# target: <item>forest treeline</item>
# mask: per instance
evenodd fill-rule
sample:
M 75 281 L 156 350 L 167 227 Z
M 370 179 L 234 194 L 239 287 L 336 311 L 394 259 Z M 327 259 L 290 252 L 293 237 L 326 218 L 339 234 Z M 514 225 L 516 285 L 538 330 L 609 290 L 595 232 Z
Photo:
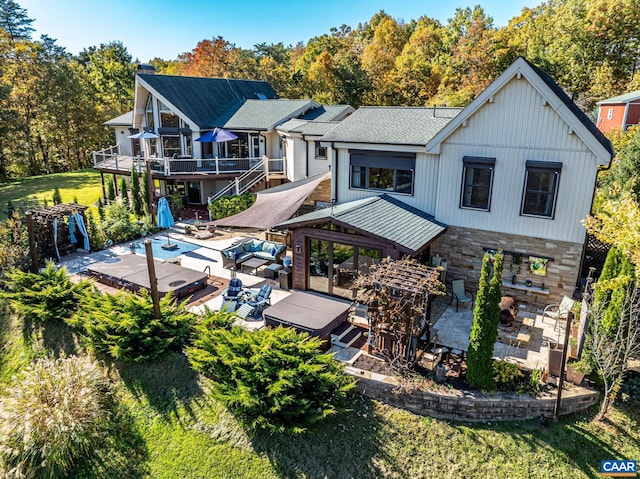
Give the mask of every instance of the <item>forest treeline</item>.
M 504 27 L 496 28 L 490 15 L 480 6 L 461 8 L 444 24 L 427 15 L 411 21 L 396 20 L 383 11 L 355 27 L 343 25 L 295 46 L 262 43 L 245 50 L 218 35 L 201 41 L 191 50 L 174 59 L 155 59 L 151 61 L 159 74 L 259 79 L 269 81 L 282 98 L 311 98 L 325 104 L 430 106 L 435 105 L 465 106 L 520 55 L 525 57 L 548 72 L 587 113 L 592 113 L 597 100 L 640 88 L 640 8 L 637 0 L 550 0 L 532 8 L 525 8 Z M 109 134 L 103 122 L 131 109 L 136 63 L 121 42 L 88 47 L 75 57 L 46 35 L 34 41 L 29 14 L 13 0 L 0 0 L 0 180 L 90 166 L 92 151 L 109 145 Z

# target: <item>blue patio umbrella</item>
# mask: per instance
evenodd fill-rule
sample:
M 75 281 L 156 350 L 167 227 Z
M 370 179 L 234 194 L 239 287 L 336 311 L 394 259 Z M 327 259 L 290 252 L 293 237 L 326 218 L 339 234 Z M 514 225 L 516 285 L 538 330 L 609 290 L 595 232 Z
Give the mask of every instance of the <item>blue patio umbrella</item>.
M 174 225 L 174 220 L 167 200 L 164 196 L 158 202 L 157 223 L 159 228 L 168 228 Z
M 238 138 L 238 136 L 231 132 L 221 128 L 216 128 L 212 131 L 206 132 L 205 134 L 195 140 L 201 142 L 209 142 L 214 143 L 230 141 Z

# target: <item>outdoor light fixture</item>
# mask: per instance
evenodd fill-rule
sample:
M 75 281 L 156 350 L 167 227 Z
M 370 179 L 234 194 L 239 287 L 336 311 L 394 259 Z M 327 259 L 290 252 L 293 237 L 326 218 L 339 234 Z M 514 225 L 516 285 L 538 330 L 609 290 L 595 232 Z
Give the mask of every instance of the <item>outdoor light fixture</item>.
M 295 245 L 295 249 L 296 253 L 300 253 L 301 251 L 301 244 L 298 242 L 296 242 Z

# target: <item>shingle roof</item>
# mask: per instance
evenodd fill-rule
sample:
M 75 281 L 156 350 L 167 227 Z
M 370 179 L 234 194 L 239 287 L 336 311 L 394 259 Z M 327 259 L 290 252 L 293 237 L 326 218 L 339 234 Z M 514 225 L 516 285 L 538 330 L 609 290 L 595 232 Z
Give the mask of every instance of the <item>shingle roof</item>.
M 418 253 L 444 232 L 447 226 L 435 220 L 432 216 L 393 197 L 384 194 L 382 195 L 349 202 L 318 210 L 286 221 L 275 226 L 280 229 L 327 222 L 335 223 L 355 230 L 366 235 L 373 236 L 395 244 L 398 249 L 413 256 Z
M 311 110 L 300 117 L 300 118 L 305 120 L 326 121 L 334 121 L 342 117 L 346 114 L 355 110 L 349 105 L 323 105 L 318 108 Z
M 307 121 L 299 119 L 292 119 L 278 126 L 278 131 L 301 133 L 302 135 L 320 136 L 324 135 L 340 124 L 340 122 L 332 121 L 333 122 L 323 121 Z
M 640 99 L 640 90 L 620 95 L 607 99 L 597 102 L 598 105 L 602 104 L 617 103 L 625 103 Z
M 574 103 L 557 83 L 545 72 L 524 58 L 521 57 L 534 71 L 569 109 L 575 116 L 589 131 L 608 152 L 613 156 L 614 152 L 611 142 L 606 137 L 597 127 L 589 117 Z
M 271 86 L 264 81 L 190 77 L 150 74 L 138 74 L 139 78 L 148 84 L 181 112 L 203 129 L 223 126 L 246 99 L 257 99 L 259 94 L 263 95 L 270 99 L 276 99 L 277 95 Z
M 323 137 L 323 141 L 338 141 L 357 143 L 376 143 L 414 145 L 423 146 L 461 111 L 461 108 L 436 108 L 435 113 L 433 108 L 413 107 L 361 107 L 344 120 L 334 129 Z
M 133 111 L 129 111 L 117 117 L 111 119 L 103 123 L 109 126 L 133 126 Z
M 271 100 L 248 100 L 238 108 L 222 126 L 227 129 L 244 129 L 267 130 L 271 129 L 292 117 L 299 115 L 301 111 L 305 111 L 310 108 L 317 107 L 317 103 L 311 100 L 301 100 L 273 99 Z

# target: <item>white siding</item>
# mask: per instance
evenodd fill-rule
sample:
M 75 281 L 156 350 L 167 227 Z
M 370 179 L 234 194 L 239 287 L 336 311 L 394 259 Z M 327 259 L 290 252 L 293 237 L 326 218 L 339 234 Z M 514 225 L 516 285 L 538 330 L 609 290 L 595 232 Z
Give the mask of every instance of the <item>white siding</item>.
M 442 145 L 440 160 L 439 194 L 435 217 L 446 224 L 470 228 L 581 243 L 584 239 L 585 231 L 580 221 L 589 214 L 596 173 L 596 158 L 575 134 L 569 134 L 569 127 L 526 80 L 513 79 L 494 95 L 494 103 L 487 103 L 470 118 L 466 127 L 460 127 Z M 525 165 L 528 159 L 563 163 L 560 180 L 555 218 L 547 219 L 519 216 L 525 176 Z M 459 208 L 461 182 L 464 156 L 496 157 L 495 173 L 490 213 Z
M 438 160 L 436 155 L 429 155 L 420 151 L 416 156 L 416 166 L 414 174 L 414 195 L 387 193 L 406 203 L 433 215 L 435 214 L 438 180 Z M 347 148 L 338 148 L 338 202 L 342 203 L 382 194 L 383 191 L 353 189 L 349 188 L 350 176 L 350 156 Z M 384 145 L 380 145 L 378 149 L 385 151 Z
M 293 168 L 294 168 L 292 181 L 295 181 L 306 178 L 307 160 L 306 142 L 300 138 L 295 138 L 293 141 L 294 145 L 293 160 Z
M 315 154 L 315 140 L 307 140 L 307 152 L 309 160 L 309 169 L 308 176 L 314 176 L 319 174 L 324 173 L 330 170 L 330 148 L 327 148 L 327 155 L 325 159 L 316 159 Z
M 116 142 L 120 147 L 120 155 L 133 156 L 132 145 L 132 140 L 127 137 L 132 133 L 129 132 L 129 128 L 124 126 L 115 127 L 115 136 Z

